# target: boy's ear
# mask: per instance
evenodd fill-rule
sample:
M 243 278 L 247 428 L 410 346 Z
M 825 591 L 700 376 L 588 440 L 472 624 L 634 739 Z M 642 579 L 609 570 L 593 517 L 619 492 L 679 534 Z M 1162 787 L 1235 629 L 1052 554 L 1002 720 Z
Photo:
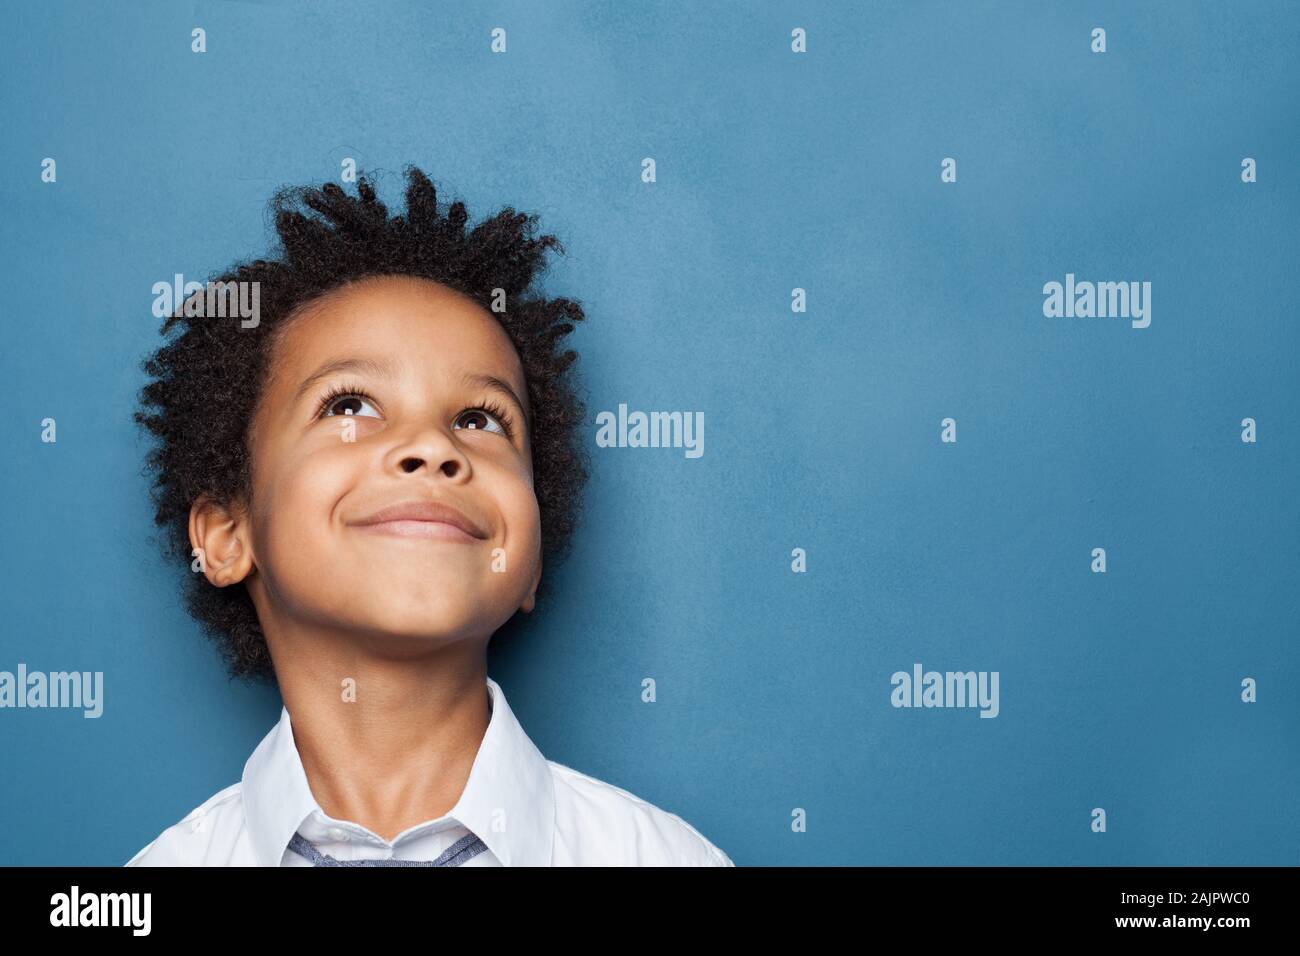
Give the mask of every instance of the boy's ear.
M 223 587 L 240 582 L 250 573 L 254 566 L 246 509 L 223 505 L 203 494 L 192 505 L 189 521 L 189 535 L 192 548 L 196 550 L 197 567 L 214 586 Z
M 535 596 L 542 574 L 542 560 L 539 558 L 537 570 L 530 589 L 529 593 L 520 608 L 526 613 L 531 613 L 535 605 Z

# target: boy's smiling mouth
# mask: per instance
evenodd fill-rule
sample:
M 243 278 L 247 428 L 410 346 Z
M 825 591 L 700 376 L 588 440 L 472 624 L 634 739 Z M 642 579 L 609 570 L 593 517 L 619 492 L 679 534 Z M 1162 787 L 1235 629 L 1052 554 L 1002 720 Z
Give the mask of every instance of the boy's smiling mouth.
M 412 500 L 383 508 L 362 519 L 348 524 L 362 530 L 405 537 L 431 538 L 467 542 L 487 539 L 488 535 L 461 511 L 445 503 L 428 500 Z

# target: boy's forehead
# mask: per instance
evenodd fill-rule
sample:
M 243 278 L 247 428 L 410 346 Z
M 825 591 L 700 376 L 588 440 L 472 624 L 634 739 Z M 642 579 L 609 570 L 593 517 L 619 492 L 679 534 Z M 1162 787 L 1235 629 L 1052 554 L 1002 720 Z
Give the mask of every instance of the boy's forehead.
M 455 291 L 425 280 L 386 276 L 369 278 L 332 291 L 305 305 L 277 338 L 275 360 L 277 385 L 295 387 L 300 378 L 312 374 L 322 362 L 351 358 L 366 358 L 422 371 L 429 366 L 450 372 L 493 375 L 522 388 L 522 367 L 508 336 L 497 320 L 477 303 Z

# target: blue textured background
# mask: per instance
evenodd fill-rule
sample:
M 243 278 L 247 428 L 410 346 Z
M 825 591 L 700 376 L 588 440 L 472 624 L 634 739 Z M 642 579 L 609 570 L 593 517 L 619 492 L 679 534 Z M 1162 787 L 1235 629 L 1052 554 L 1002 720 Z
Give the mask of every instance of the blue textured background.
M 194 280 L 267 248 L 266 202 L 276 185 L 337 179 L 339 158 L 353 155 L 399 208 L 402 164 L 417 163 L 477 220 L 507 203 L 533 213 L 567 245 L 544 288 L 582 300 L 590 321 L 574 335 L 590 409 L 704 410 L 705 457 L 664 449 L 594 449 L 586 528 L 538 615 L 492 646 L 491 670 L 542 753 L 679 813 L 741 864 L 1295 864 L 1300 861 L 1300 674 L 1296 650 L 1300 557 L 1297 305 L 1300 6 L 1290 3 L 520 4 L 178 3 L 13 5 L 0 34 L 4 296 L 0 357 L 10 400 L 0 424 L 5 503 L 0 512 L 0 670 L 104 670 L 106 712 L 96 721 L 72 711 L 0 710 L 0 864 L 119 864 L 240 772 L 279 711 L 274 691 L 229 682 L 152 544 L 142 436 L 131 422 L 143 356 L 158 342 L 150 286 L 179 272 Z M 938 670 L 999 670 L 1002 713 L 891 708 L 889 676 L 918 662 Z M 1082 279 L 1152 281 L 1152 321 L 1044 319 L 1041 286 L 1070 272 Z M 489 30 L 508 29 L 509 53 L 489 53 Z M 959 443 L 940 444 L 939 420 L 957 418 Z M 1109 573 L 1089 573 L 1091 548 L 1107 548 Z M 1242 677 L 1259 680 L 1259 703 L 1239 702 Z M 791 548 L 808 549 L 809 573 L 790 573 Z M 792 27 L 807 28 L 809 53 L 790 53 Z M 58 444 L 38 440 L 44 416 L 58 419 Z M 39 181 L 43 157 L 58 159 L 58 184 Z M 1107 28 L 1108 53 L 1089 51 L 1092 27 Z M 792 288 L 808 289 L 808 313 L 790 313 Z M 1259 444 L 1242 444 L 1239 422 L 1258 420 Z M 207 29 L 208 53 L 189 52 L 193 26 Z M 644 676 L 657 678 L 659 702 L 639 702 Z M 639 181 L 642 157 L 657 159 L 658 183 Z M 945 156 L 958 159 L 958 183 L 939 182 Z M 1244 156 L 1258 160 L 1258 183 L 1239 181 Z M 1108 833 L 1089 832 L 1095 806 L 1108 810 Z M 807 810 L 808 832 L 791 833 L 792 808 Z

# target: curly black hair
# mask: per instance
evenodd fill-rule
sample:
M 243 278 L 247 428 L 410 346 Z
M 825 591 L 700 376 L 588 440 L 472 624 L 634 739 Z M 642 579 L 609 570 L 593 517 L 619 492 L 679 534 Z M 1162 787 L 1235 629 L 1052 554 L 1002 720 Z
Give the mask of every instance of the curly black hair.
M 529 430 L 544 555 L 556 560 L 568 554 L 590 465 L 578 435 L 586 413 L 569 373 L 578 353 L 557 346 L 585 315 L 578 301 L 528 294 L 533 281 L 546 270 L 545 250 L 565 251 L 554 235 L 534 236 L 537 219 L 508 207 L 466 231 L 466 205 L 456 200 L 440 214 L 435 186 L 417 166 L 406 166 L 406 213 L 390 217 L 366 173 L 357 176 L 355 198 L 330 181 L 319 187 L 281 187 L 269 202 L 280 244 L 273 258 L 239 262 L 211 282 L 259 282 L 259 323 L 246 329 L 240 322 L 187 316 L 181 302 L 165 320 L 160 333 L 174 336 L 141 364 L 151 379 L 140 391 L 141 410 L 132 417 L 157 439 L 147 458 L 157 525 L 165 529 L 164 554 L 189 566 L 192 554 L 188 528 L 191 505 L 202 494 L 228 506 L 251 499 L 251 464 L 247 430 L 266 379 L 277 330 L 307 302 L 337 287 L 373 275 L 421 276 L 472 297 L 500 321 L 519 355 L 527 383 Z M 244 585 L 216 588 L 201 574 L 188 573 L 185 594 L 188 611 L 220 646 L 231 677 L 274 678 L 272 663 L 255 608 Z M 496 289 L 505 291 L 506 312 L 491 311 Z

